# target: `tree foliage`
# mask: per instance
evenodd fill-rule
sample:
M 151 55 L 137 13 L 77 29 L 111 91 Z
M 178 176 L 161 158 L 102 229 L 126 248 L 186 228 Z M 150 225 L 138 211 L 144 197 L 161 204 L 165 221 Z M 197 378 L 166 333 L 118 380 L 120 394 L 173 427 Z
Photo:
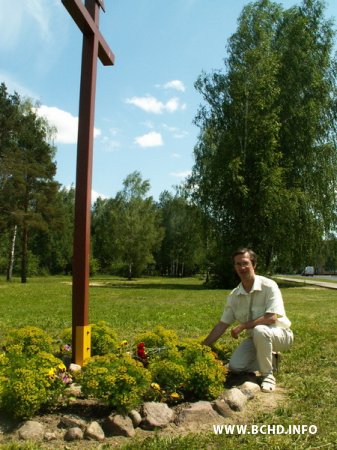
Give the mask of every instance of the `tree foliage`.
M 164 231 L 164 237 L 159 251 L 156 255 L 156 259 L 157 265 L 162 275 L 179 276 L 184 276 L 193 274 L 205 268 L 205 243 L 203 238 L 201 222 L 202 217 L 199 209 L 178 192 L 174 196 L 167 191 L 164 191 L 160 197 L 158 206 L 161 213 L 162 221 L 162 227 Z
M 160 226 L 158 210 L 151 196 L 146 196 L 150 186 L 148 180 L 142 180 L 141 174 L 136 171 L 127 176 L 123 184 L 123 189 L 117 193 L 115 199 L 105 200 L 99 199 L 94 206 L 92 227 L 93 235 L 93 254 L 99 259 L 102 266 L 106 268 L 114 264 L 119 264 L 129 279 L 142 273 L 149 264 L 154 263 L 153 253 L 160 244 L 162 237 L 162 230 Z
M 195 85 L 207 103 L 199 109 L 196 121 L 200 128 L 200 135 L 195 150 L 195 164 L 189 182 L 193 197 L 209 218 L 212 237 L 220 244 L 213 255 L 219 275 L 224 270 L 224 263 L 235 246 L 250 245 L 260 254 L 262 268 L 269 271 L 273 264 L 294 268 L 302 266 L 315 250 L 323 235 L 334 226 L 336 186 L 336 147 L 332 139 L 335 125 L 336 102 L 335 63 L 332 57 L 333 39 L 332 23 L 323 17 L 323 3 L 318 0 L 304 0 L 302 5 L 285 11 L 278 5 L 268 0 L 262 0 L 245 6 L 239 19 L 238 28 L 229 41 L 225 70 L 201 75 Z
M 9 95 L 5 85 L 1 84 L 0 91 L 1 103 L 4 107 L 0 113 L 0 119 L 2 132 L 0 139 L 0 179 L 1 225 L 6 231 L 18 226 L 21 242 L 21 281 L 26 282 L 28 266 L 28 239 L 29 231 L 33 229 L 47 230 L 54 213 L 54 201 L 59 185 L 54 179 L 56 165 L 53 159 L 55 154 L 55 148 L 50 142 L 52 130 L 46 121 L 38 116 L 30 100 L 22 100 L 17 94 Z

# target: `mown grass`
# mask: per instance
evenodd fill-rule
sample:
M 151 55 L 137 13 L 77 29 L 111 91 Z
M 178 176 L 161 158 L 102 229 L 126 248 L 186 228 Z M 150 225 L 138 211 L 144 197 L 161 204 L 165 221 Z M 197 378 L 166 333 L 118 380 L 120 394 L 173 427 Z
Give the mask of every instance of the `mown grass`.
M 301 435 L 255 435 L 217 436 L 212 433 L 165 438 L 155 436 L 144 441 L 132 441 L 124 446 L 124 450 L 153 449 L 287 449 L 292 448 L 302 450 L 323 448 L 328 449 L 337 448 L 337 399 L 336 318 L 337 291 L 322 288 L 298 287 L 292 283 L 281 285 L 288 315 L 293 323 L 295 342 L 292 350 L 284 355 L 281 371 L 277 382 L 287 390 L 289 399 L 285 405 L 273 412 L 258 413 L 253 423 L 287 426 L 291 424 L 317 425 L 318 431 L 316 435 L 305 434 Z M 102 277 L 93 279 L 90 291 L 90 322 L 105 320 L 115 329 L 121 338 L 130 340 L 141 331 L 148 330 L 159 324 L 176 331 L 180 337 L 198 337 L 206 335 L 220 317 L 228 292 L 223 290 L 211 290 L 204 287 L 200 279 L 176 279 L 146 278 L 129 282 L 115 278 Z M 64 328 L 71 326 L 71 279 L 64 277 L 31 278 L 25 286 L 16 281 L 10 283 L 0 280 L 0 335 L 4 336 L 9 328 L 30 325 L 39 326 L 56 337 Z M 234 348 L 237 344 L 227 334 L 224 338 Z M 23 446 L 5 447 L 9 449 L 28 448 Z M 100 448 L 110 448 L 104 445 Z

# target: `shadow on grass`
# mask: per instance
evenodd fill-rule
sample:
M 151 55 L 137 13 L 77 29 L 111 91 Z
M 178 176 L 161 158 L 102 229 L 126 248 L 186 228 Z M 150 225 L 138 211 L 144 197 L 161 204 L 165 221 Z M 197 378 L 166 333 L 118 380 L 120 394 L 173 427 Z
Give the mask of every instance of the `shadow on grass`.
M 99 288 L 122 289 L 136 289 L 145 290 L 149 289 L 158 290 L 181 290 L 192 291 L 211 290 L 214 289 L 206 284 L 173 283 L 175 282 L 170 283 L 168 279 L 165 283 L 144 283 L 136 281 L 131 281 L 121 280 L 121 282 L 109 282 L 97 280 L 98 281 L 90 281 L 90 288 Z M 308 286 L 307 284 L 299 282 L 291 282 L 276 280 L 279 287 L 283 289 L 300 288 Z M 214 288 L 215 290 L 221 288 Z M 229 289 L 223 288 L 225 290 Z
M 303 283 L 299 281 L 290 282 L 286 281 L 276 280 L 277 284 L 278 284 L 279 288 L 283 289 L 292 288 L 299 288 L 306 287 L 309 285 L 304 282 Z
M 96 284 L 94 283 L 89 286 L 92 288 L 99 288 L 122 289 L 141 289 L 146 290 L 150 289 L 159 290 L 180 290 L 197 291 L 210 289 L 204 285 L 182 284 L 176 283 L 168 284 L 170 283 L 165 284 L 159 283 L 147 283 L 137 284 L 136 281 L 134 285 L 132 282 L 124 282 L 123 284 L 115 283 L 108 283 Z
M 246 373 L 236 374 L 228 372 L 226 379 L 225 384 L 226 389 L 231 389 L 231 388 L 240 386 L 245 382 L 250 382 L 261 385 L 261 377 L 256 375 L 253 373 Z

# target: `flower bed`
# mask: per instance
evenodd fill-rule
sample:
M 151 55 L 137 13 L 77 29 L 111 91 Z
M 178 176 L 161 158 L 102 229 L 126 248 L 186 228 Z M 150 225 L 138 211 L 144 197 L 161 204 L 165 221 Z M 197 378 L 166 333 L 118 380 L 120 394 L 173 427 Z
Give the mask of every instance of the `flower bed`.
M 143 333 L 136 337 L 135 342 L 130 344 L 124 340 L 118 340 L 116 333 L 104 322 L 92 325 L 92 356 L 80 371 L 69 371 L 69 365 L 71 358 L 71 329 L 65 330 L 56 343 L 45 331 L 32 327 L 27 327 L 12 331 L 6 339 L 0 357 L 0 408 L 15 419 L 28 419 L 41 410 L 50 410 L 61 402 L 65 403 L 69 400 L 67 387 L 73 383 L 81 386 L 81 395 L 85 398 L 96 398 L 117 411 L 124 414 L 146 401 L 158 401 L 174 405 L 183 401 L 210 400 L 215 398 L 223 391 L 226 374 L 226 369 L 216 353 L 196 340 L 179 341 L 175 332 L 159 326 L 152 332 Z

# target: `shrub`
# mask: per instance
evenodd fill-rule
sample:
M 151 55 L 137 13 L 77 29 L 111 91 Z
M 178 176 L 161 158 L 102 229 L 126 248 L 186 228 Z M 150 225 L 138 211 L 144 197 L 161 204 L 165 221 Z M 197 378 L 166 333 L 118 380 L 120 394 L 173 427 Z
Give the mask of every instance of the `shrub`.
M 5 340 L 5 348 L 7 352 L 23 353 L 29 355 L 33 355 L 37 353 L 42 351 L 47 352 L 52 352 L 53 348 L 53 341 L 51 337 L 44 331 L 36 327 L 31 326 L 27 326 L 22 328 L 11 331 Z
M 28 419 L 36 413 L 44 402 L 46 398 L 46 388 L 41 380 L 37 379 L 34 369 L 24 368 L 17 368 L 12 371 L 5 385 L 2 395 L 2 406 L 10 416 L 19 419 Z
M 48 353 L 44 352 L 37 353 L 33 355 L 28 355 L 23 353 L 19 354 L 13 352 L 0 359 L 6 358 L 6 365 L 1 367 L 1 372 L 2 384 L 0 405 L 11 416 L 18 419 L 27 419 L 31 417 L 43 407 L 49 407 L 55 404 L 63 392 L 69 379 L 65 371 L 66 369 L 61 360 Z
M 120 412 L 125 413 L 141 404 L 145 392 L 149 389 L 151 380 L 150 372 L 140 363 L 131 358 L 131 356 L 125 355 L 121 357 L 112 354 L 101 356 L 95 356 L 83 367 L 80 379 L 83 395 L 90 396 L 103 400 L 108 405 Z
M 192 365 L 189 369 L 187 388 L 189 395 L 196 400 L 211 400 L 219 396 L 223 391 L 226 372 L 221 362 L 214 360 L 213 364 L 210 366 L 208 362 L 204 361 L 199 361 Z
M 104 355 L 112 353 L 117 352 L 119 348 L 119 344 L 116 332 L 104 321 L 101 321 L 96 324 L 92 324 L 91 331 L 91 339 L 92 355 Z
M 7 369 L 9 361 L 8 359 L 2 351 L 0 354 L 0 404 L 1 402 L 2 394 L 4 389 L 5 383 L 7 379 L 6 376 Z
M 220 360 L 228 362 L 232 353 L 233 353 L 235 346 L 235 344 L 232 339 L 232 341 L 219 341 L 212 345 L 212 349 Z
M 151 332 L 143 333 L 137 337 L 143 342 L 138 343 L 138 353 L 133 355 L 127 353 L 127 341 L 118 342 L 116 333 L 103 321 L 92 325 L 92 350 L 93 356 L 74 379 L 81 385 L 83 395 L 99 399 L 119 412 L 125 413 L 138 406 L 146 399 L 176 403 L 184 399 L 188 401 L 203 399 L 208 400 L 215 398 L 223 391 L 226 371 L 222 363 L 210 348 L 202 345 L 196 340 L 189 340 L 179 344 L 176 332 L 158 326 Z M 71 380 L 62 361 L 51 354 L 52 340 L 44 331 L 34 327 L 26 327 L 10 333 L 5 344 L 5 352 L 0 353 L 0 406 L 10 415 L 19 419 L 27 419 L 43 408 L 49 408 L 57 403 L 62 395 L 67 384 Z M 62 339 L 68 346 L 71 338 L 71 328 L 62 332 Z M 61 355 L 64 356 L 68 349 L 61 345 Z
M 135 338 L 136 342 L 144 342 L 145 346 L 150 349 L 158 349 L 166 347 L 170 348 L 176 346 L 178 342 L 178 338 L 176 332 L 172 330 L 166 330 L 163 326 L 159 325 L 154 328 L 154 330 L 152 331 L 142 333 Z
M 208 347 L 202 345 L 196 341 L 190 341 L 183 346 L 182 347 L 182 356 L 188 369 L 188 379 L 186 385 L 186 396 L 198 400 L 210 400 L 216 398 L 224 389 L 224 384 L 226 377 L 227 370 L 221 361 L 217 359 L 217 355 Z
M 149 369 L 151 373 L 153 381 L 156 383 L 158 383 L 161 388 L 170 393 L 175 392 L 182 391 L 186 382 L 188 378 L 187 368 L 182 364 L 177 363 L 169 360 L 162 360 L 153 363 L 149 365 Z
M 104 321 L 101 321 L 96 324 L 91 324 L 91 354 L 92 356 L 108 354 L 118 352 L 120 348 L 120 343 L 118 342 L 117 335 L 113 329 Z M 61 334 L 61 353 L 65 353 L 64 349 L 64 348 L 72 343 L 72 329 L 67 327 Z M 69 351 L 65 352 L 69 355 Z
M 151 372 L 154 383 L 148 397 L 154 399 L 170 402 L 185 398 L 185 400 L 197 400 L 201 399 L 208 400 L 216 398 L 223 390 L 226 377 L 226 370 L 222 362 L 218 359 L 216 354 L 208 347 L 201 345 L 199 341 L 195 340 L 188 340 L 176 347 L 148 358 L 148 367 Z

